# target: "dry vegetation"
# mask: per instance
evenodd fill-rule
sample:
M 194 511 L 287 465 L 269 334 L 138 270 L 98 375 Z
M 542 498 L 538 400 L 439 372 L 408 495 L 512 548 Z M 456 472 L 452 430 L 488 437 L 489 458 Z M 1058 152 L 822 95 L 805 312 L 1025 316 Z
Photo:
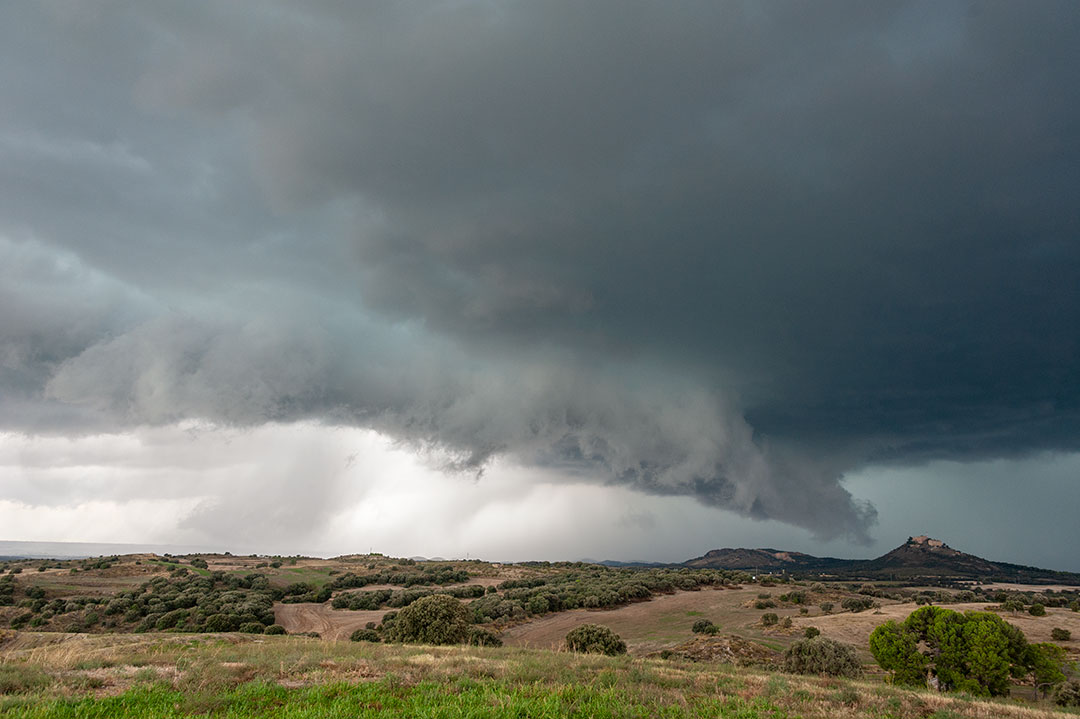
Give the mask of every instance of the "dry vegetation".
M 505 647 L 499 649 L 362 644 L 287 637 L 144 635 L 76 635 L 20 633 L 0 649 L 0 687 L 7 686 L 0 710 L 12 716 L 76 716 L 90 697 L 99 711 L 144 711 L 148 717 L 203 714 L 315 716 L 342 701 L 353 708 L 350 716 L 392 716 L 394 712 L 441 715 L 450 710 L 476 716 L 665 716 L 806 717 L 848 717 L 1026 719 L 1061 716 L 1049 708 L 901 690 L 876 682 L 784 675 L 722 663 L 635 657 L 614 658 Z
M 459 708 L 480 707 L 473 715 L 692 716 L 789 717 L 1041 717 L 1054 715 L 1052 704 L 1035 702 L 1033 688 L 1016 685 L 1013 702 L 978 702 L 968 698 L 902 690 L 884 684 L 868 653 L 867 640 L 874 628 L 888 619 L 902 619 L 918 606 L 891 588 L 873 593 L 874 608 L 859 612 L 842 611 L 840 603 L 871 596 L 856 585 L 751 581 L 746 575 L 715 573 L 697 590 L 678 589 L 663 572 L 650 575 L 578 565 L 496 565 L 478 562 L 417 563 L 373 555 L 320 559 L 208 555 L 180 558 L 134 555 L 103 562 L 8 561 L 3 580 L 11 587 L 11 606 L 0 606 L 0 627 L 7 627 L 41 601 L 42 625 L 0 630 L 0 709 L 27 716 L 76 716 L 81 697 L 137 696 L 151 717 L 157 700 L 195 714 L 225 707 L 242 717 L 239 707 L 293 706 L 295 702 L 326 709 L 342 696 L 386 709 L 361 715 L 420 714 L 454 702 Z M 276 598 L 301 583 L 328 598 L 374 590 L 432 592 L 480 584 L 486 606 L 516 601 L 516 611 L 480 621 L 504 640 L 504 648 L 436 648 L 344 642 L 356 630 L 379 623 L 387 609 L 348 610 L 290 595 L 273 603 L 272 620 L 291 634 L 317 633 L 318 638 L 179 631 L 130 633 L 137 625 L 101 611 L 111 600 L 129 595 L 150 580 L 227 577 L 246 582 L 257 573 Z M 810 627 L 818 628 L 822 636 L 855 645 L 869 672 L 861 681 L 813 678 L 774 673 L 781 653 Z M 1057 642 L 1075 662 L 1080 656 L 1080 613 L 1049 605 L 1043 617 L 1020 611 L 1000 611 L 1034 642 L 1050 641 L 1053 627 L 1071 631 L 1071 639 Z M 630 656 L 615 659 L 570 655 L 561 648 L 569 630 L 589 622 L 611 627 L 627 644 Z M 381 582 L 344 587 L 343 576 L 412 577 L 426 569 L 467 580 L 432 586 Z M 540 594 L 553 602 L 614 602 L 613 606 L 532 611 L 530 600 Z M 46 607 L 78 596 L 89 599 L 85 607 L 51 616 Z M 719 636 L 701 637 L 690 630 L 699 619 L 718 624 Z M 1039 587 L 1015 589 L 1029 592 L 1026 601 L 1065 601 Z M 949 604 L 954 610 L 988 609 L 986 601 Z M 761 622 L 765 613 L 777 615 L 775 625 Z M 639 596 L 654 581 L 651 599 Z M 89 625 L 87 615 L 104 615 Z

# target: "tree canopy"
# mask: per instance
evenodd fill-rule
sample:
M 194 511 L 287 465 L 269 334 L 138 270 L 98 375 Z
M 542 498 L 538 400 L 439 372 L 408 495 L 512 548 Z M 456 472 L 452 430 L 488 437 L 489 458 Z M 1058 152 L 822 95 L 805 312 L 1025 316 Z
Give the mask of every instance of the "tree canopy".
M 879 666 L 892 673 L 892 682 L 909 686 L 926 686 L 928 670 L 943 690 L 960 690 L 976 695 L 1005 695 L 1009 693 L 1010 679 L 1032 674 L 1037 683 L 1050 684 L 1064 681 L 1060 669 L 1062 658 L 1051 645 L 1029 644 L 1021 630 L 990 612 L 971 611 L 963 613 L 934 606 L 925 606 L 913 612 L 901 623 L 891 620 L 876 628 L 870 638 L 870 650 Z

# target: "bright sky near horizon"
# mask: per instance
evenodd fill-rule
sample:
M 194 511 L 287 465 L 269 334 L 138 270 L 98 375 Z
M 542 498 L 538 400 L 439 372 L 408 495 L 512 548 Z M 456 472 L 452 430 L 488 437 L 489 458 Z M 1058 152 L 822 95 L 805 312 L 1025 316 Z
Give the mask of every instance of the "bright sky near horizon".
M 251 2 L 162 5 L 59 0 L 0 9 L 0 539 L 195 544 L 254 551 L 470 556 L 503 559 L 611 558 L 680 561 L 720 546 L 771 546 L 830 556 L 873 557 L 922 532 L 986 558 L 1079 571 L 1080 522 L 1080 298 L 1080 6 L 1063 0 L 1029 5 L 915 0 L 874 4 L 437 1 L 390 4 Z

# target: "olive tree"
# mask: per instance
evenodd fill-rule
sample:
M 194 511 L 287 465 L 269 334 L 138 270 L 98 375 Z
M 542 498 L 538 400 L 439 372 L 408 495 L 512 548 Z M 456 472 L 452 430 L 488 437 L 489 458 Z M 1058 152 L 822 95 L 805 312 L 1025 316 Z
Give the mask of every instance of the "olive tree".
M 436 594 L 420 598 L 399 611 L 390 623 L 384 619 L 385 635 L 387 641 L 441 645 L 463 643 L 467 637 L 469 628 L 468 612 L 464 604 L 456 598 L 443 594 Z
M 625 642 L 608 627 L 595 624 L 584 624 L 570 631 L 566 636 L 566 646 L 570 651 L 586 653 L 600 653 L 613 656 L 626 653 L 627 649 Z

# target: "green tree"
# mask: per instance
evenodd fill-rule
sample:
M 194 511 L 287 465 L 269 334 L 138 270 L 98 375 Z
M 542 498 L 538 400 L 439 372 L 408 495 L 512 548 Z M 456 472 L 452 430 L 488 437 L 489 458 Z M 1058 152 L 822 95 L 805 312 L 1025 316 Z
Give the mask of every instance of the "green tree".
M 387 641 L 418 643 L 440 645 L 461 643 L 467 638 L 469 626 L 467 609 L 458 599 L 444 594 L 435 594 L 421 598 L 401 609 L 388 625 L 385 616 L 386 636 Z
M 875 629 L 870 636 L 870 650 L 875 660 L 881 668 L 892 673 L 891 680 L 895 684 L 914 687 L 925 687 L 928 659 L 919 651 L 915 632 L 891 619 Z
M 1041 692 L 1046 697 L 1056 687 L 1064 683 L 1066 679 L 1063 669 L 1066 658 L 1064 649 L 1059 646 L 1047 643 L 1037 643 L 1028 646 L 1027 664 L 1030 670 L 1037 695 Z
M 1008 695 L 1010 678 L 1022 676 L 1030 671 L 1041 655 L 1031 651 L 1022 632 L 993 613 L 972 611 L 964 614 L 934 606 L 926 606 L 915 611 L 901 624 L 889 621 L 876 628 L 870 638 L 871 653 L 882 668 L 891 672 L 894 683 L 924 687 L 927 668 L 932 671 L 942 689 L 964 691 L 977 695 Z
M 595 624 L 584 624 L 570 631 L 566 636 L 566 646 L 570 651 L 586 653 L 601 653 L 613 656 L 626 653 L 626 643 L 608 627 Z

